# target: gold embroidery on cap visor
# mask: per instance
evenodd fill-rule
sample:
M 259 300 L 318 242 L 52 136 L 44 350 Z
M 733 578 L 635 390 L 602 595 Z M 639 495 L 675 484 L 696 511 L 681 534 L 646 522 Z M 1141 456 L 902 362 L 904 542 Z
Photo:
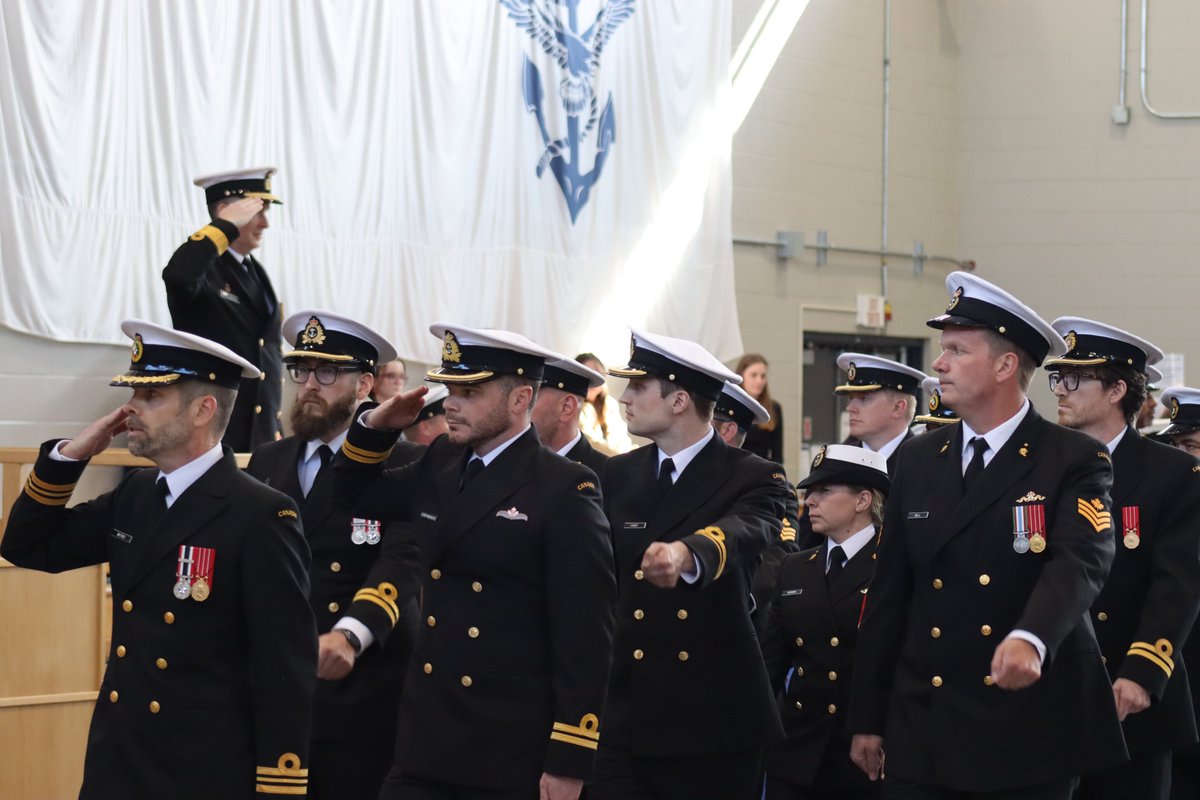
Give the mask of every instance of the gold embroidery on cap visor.
M 175 373 L 160 375 L 149 375 L 128 373 L 114 376 L 110 382 L 109 386 L 132 386 L 163 385 L 173 383 L 179 380 L 182 376 Z

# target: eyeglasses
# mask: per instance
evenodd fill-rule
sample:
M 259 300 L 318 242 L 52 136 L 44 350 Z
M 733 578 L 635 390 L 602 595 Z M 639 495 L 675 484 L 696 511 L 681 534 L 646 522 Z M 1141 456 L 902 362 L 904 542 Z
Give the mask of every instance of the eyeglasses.
M 292 381 L 297 384 L 306 384 L 310 374 L 315 374 L 316 379 L 319 384 L 328 386 L 334 383 L 341 372 L 357 372 L 362 370 L 356 366 L 344 366 L 324 365 L 314 368 L 302 365 L 289 365 L 288 370 Z
M 1048 375 L 1050 390 L 1055 391 L 1061 384 L 1067 392 L 1073 392 L 1077 390 L 1079 386 L 1080 380 L 1099 380 L 1098 376 L 1091 374 L 1086 374 L 1074 372 L 1063 373 L 1053 372 Z

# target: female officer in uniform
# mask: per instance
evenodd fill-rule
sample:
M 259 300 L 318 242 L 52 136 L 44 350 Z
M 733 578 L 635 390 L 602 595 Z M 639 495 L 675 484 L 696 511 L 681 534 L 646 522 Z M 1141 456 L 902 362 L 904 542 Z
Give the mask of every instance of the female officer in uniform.
M 768 751 L 764 800 L 865 800 L 878 797 L 878 783 L 873 784 L 849 759 L 850 735 L 844 728 L 858 625 L 865 607 L 886 494 L 890 486 L 885 457 L 859 447 L 831 444 L 820 451 L 809 475 L 798 487 L 807 490 L 806 504 L 813 531 L 827 539 L 822 545 L 790 555 L 782 560 L 763 644 L 764 655 L 788 737 Z

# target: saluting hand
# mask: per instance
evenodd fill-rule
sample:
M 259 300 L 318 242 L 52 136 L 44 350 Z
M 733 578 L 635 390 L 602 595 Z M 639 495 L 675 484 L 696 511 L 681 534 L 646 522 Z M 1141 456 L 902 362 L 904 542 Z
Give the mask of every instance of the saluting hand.
M 344 635 L 334 630 L 319 636 L 319 649 L 317 671 L 317 678 L 325 680 L 339 680 L 347 676 L 354 667 L 356 656 L 354 649 Z
M 365 419 L 367 427 L 377 430 L 396 430 L 406 427 L 416 420 L 423 405 L 423 398 L 428 392 L 428 386 L 419 386 L 413 389 L 393 396 L 369 412 Z
M 690 550 L 683 542 L 653 542 L 645 550 L 641 564 L 644 577 L 654 585 L 663 588 L 674 588 L 683 572 L 694 566 L 694 561 Z
M 1149 707 L 1151 700 L 1147 690 L 1132 680 L 1119 677 L 1113 684 L 1114 699 L 1116 704 L 1119 720 L 1123 722 L 1129 714 L 1139 713 Z
M 1041 660 L 1035 647 L 1026 640 L 1018 638 L 1007 638 L 996 648 L 991 665 L 991 676 L 995 684 L 1004 689 L 1015 690 L 1029 687 L 1041 678 Z
M 850 755 L 851 759 L 868 777 L 872 781 L 877 781 L 883 778 L 884 753 L 882 745 L 883 741 L 881 736 L 869 734 L 856 734 L 852 737 Z
M 264 208 L 265 202 L 261 198 L 244 197 L 233 202 L 223 205 L 218 211 L 216 215 L 219 219 L 229 222 L 239 228 L 243 227 L 248 223 Z
M 578 800 L 584 783 L 581 779 L 569 778 L 543 773 L 539 785 L 539 800 Z
M 110 446 L 113 438 L 126 430 L 126 421 L 131 413 L 126 406 L 122 406 L 89 425 L 80 435 L 59 447 L 59 453 L 68 458 L 80 460 L 88 459 L 102 452 Z

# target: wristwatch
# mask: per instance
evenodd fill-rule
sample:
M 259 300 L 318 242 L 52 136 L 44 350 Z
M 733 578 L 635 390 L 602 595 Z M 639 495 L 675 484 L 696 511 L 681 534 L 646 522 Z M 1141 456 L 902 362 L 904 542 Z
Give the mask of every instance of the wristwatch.
M 356 657 L 362 654 L 362 645 L 358 636 L 351 630 L 345 628 L 335 629 L 335 630 L 343 635 L 354 650 Z

